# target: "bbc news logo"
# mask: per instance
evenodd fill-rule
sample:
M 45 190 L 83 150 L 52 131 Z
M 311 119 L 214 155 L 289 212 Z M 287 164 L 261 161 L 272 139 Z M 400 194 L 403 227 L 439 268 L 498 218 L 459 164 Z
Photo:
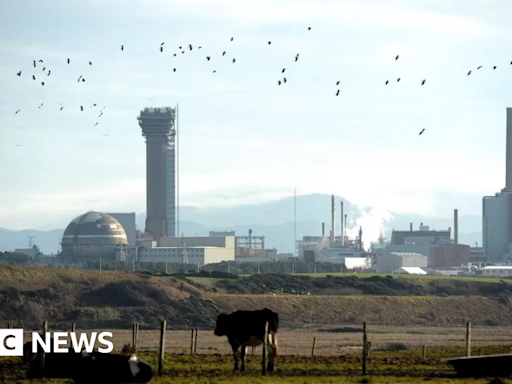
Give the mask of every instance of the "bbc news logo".
M 69 349 L 62 346 L 67 344 L 69 336 L 74 351 L 79 354 L 84 348 L 87 353 L 93 352 L 96 341 L 106 347 L 99 347 L 97 352 L 104 353 L 110 353 L 114 348 L 113 342 L 105 337 L 112 338 L 112 332 L 91 332 L 91 334 L 81 333 L 77 338 L 77 333 L 71 332 L 53 332 L 53 339 L 50 332 L 46 332 L 44 341 L 38 332 L 32 332 L 31 353 L 37 353 L 39 345 L 46 354 L 52 352 L 52 340 L 53 342 L 53 353 L 68 353 Z M 0 356 L 24 356 L 24 333 L 23 329 L 0 329 Z

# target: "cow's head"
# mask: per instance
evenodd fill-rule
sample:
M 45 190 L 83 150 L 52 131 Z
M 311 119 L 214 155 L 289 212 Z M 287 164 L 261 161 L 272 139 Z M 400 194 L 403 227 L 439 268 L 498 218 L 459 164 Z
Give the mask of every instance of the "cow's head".
M 217 318 L 216 325 L 216 329 L 215 327 L 214 334 L 217 336 L 222 336 L 226 335 L 228 331 L 227 316 L 226 314 L 220 314 Z

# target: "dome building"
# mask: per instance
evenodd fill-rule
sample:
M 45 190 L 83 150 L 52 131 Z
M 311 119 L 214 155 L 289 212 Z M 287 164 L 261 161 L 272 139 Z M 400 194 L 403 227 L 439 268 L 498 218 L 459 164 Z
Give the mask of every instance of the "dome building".
M 110 258 L 115 259 L 120 252 L 128 246 L 128 241 L 126 233 L 122 225 L 113 217 L 105 213 L 90 211 L 74 219 L 67 227 L 62 237 L 62 256 L 73 258 Z

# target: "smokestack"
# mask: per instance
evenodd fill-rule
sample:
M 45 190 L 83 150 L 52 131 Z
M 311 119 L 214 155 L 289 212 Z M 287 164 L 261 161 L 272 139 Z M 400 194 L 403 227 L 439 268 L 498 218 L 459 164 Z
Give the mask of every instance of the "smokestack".
M 413 230 L 413 224 L 411 221 L 410 226 L 410 232 L 414 231 Z
M 456 247 L 458 244 L 458 209 L 454 209 L 454 243 Z
M 347 230 L 346 231 L 347 225 L 347 214 L 344 214 L 343 228 L 344 236 L 346 236 Z
M 341 237 L 340 239 L 342 248 L 344 245 L 344 219 L 343 221 L 344 215 L 344 205 L 343 201 L 340 202 L 341 218 L 340 226 L 341 230 Z
M 326 223 L 322 222 L 322 229 L 321 234 L 323 238 L 325 235 L 325 224 Z
M 335 231 L 334 233 L 335 219 L 335 199 L 334 195 L 332 195 L 331 200 L 331 234 L 330 236 L 331 240 L 331 244 L 334 243 L 334 237 Z
M 249 229 L 248 233 L 249 235 L 249 248 L 252 249 L 252 231 L 253 233 L 252 229 Z
M 362 250 L 362 228 L 360 225 L 359 234 L 359 249 Z
M 512 191 L 512 108 L 507 108 L 506 115 L 507 113 L 506 124 L 506 185 L 505 189 L 509 192 Z

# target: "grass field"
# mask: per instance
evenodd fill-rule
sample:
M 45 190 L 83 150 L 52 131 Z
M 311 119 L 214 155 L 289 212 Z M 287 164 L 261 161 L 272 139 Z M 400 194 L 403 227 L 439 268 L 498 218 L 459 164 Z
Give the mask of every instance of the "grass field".
M 305 356 L 285 355 L 276 357 L 276 372 L 270 373 L 265 377 L 261 376 L 261 356 L 248 356 L 245 374 L 233 373 L 233 361 L 231 355 L 167 355 L 165 359 L 163 377 L 155 376 L 150 382 L 154 384 L 175 383 L 183 384 L 188 383 L 284 383 L 297 384 L 330 383 L 409 383 L 427 380 L 432 383 L 488 383 L 489 379 L 457 379 L 451 368 L 442 361 L 444 357 L 463 354 L 464 348 L 438 348 L 431 351 L 431 357 L 423 358 L 419 350 L 388 352 L 374 352 L 368 362 L 368 374 L 365 378 L 361 374 L 361 353 L 338 356 L 320 356 L 312 358 Z M 29 381 L 25 379 L 25 367 L 19 358 L 0 358 L 0 382 L 4 384 L 25 383 L 69 383 L 69 380 L 37 380 Z M 152 366 L 154 372 L 156 372 L 158 361 L 157 352 L 141 352 L 140 356 Z M 487 354 L 506 352 L 506 347 L 487 346 L 481 349 Z

